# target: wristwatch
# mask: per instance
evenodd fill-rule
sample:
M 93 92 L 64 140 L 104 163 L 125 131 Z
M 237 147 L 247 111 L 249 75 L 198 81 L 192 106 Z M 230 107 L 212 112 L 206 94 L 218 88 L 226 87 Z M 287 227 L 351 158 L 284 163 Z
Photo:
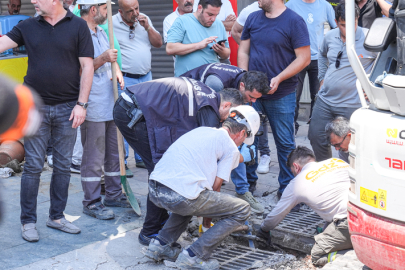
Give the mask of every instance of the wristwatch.
M 84 103 L 77 101 L 77 103 L 76 104 L 83 107 L 85 109 L 87 109 L 88 105 L 88 103 Z

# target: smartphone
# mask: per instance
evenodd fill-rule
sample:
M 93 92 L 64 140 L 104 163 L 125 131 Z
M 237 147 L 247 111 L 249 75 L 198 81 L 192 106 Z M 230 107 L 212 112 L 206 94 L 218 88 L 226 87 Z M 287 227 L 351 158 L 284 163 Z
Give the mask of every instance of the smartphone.
M 223 45 L 221 44 L 225 42 L 228 40 L 222 40 L 215 43 L 218 43 L 216 44 Z M 212 49 L 212 47 L 209 48 Z

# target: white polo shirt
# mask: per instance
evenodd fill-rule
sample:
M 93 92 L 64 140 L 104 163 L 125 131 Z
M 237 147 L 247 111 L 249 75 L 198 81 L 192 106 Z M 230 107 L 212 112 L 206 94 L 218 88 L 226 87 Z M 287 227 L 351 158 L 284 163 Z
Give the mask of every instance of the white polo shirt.
M 148 73 L 151 69 L 151 50 L 152 46 L 149 40 L 148 33 L 145 28 L 138 23 L 138 22 L 134 24 L 135 30 L 134 29 L 135 37 L 132 39 L 129 38 L 130 31 L 130 27 L 123 21 L 120 13 L 115 14 L 112 19 L 113 22 L 114 33 L 119 43 L 121 49 L 122 59 L 122 71 L 127 73 L 144 75 Z M 149 31 L 155 31 L 159 33 L 154 27 L 150 19 L 146 14 L 139 13 L 148 19 L 149 24 L 151 28 Z
M 178 11 L 178 8 L 176 8 L 176 10 L 167 16 L 165 18 L 163 22 L 163 31 L 164 43 L 167 43 L 167 34 L 170 28 L 176 19 L 177 18 L 180 16 L 181 16 Z

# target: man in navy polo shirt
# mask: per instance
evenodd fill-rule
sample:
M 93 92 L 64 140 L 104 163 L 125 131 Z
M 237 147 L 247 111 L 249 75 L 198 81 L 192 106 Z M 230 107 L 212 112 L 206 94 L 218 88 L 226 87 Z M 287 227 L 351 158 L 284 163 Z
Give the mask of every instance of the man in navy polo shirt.
M 0 38 L 0 53 L 8 49 L 25 45 L 28 55 L 28 70 L 23 82 L 37 91 L 44 103 L 40 110 L 43 114 L 43 120 L 37 134 L 24 140 L 25 156 L 26 161 L 21 181 L 21 222 L 22 237 L 27 241 L 34 242 L 40 239 L 36 228 L 37 214 L 37 199 L 41 174 L 44 163 L 44 159 L 49 139 L 53 140 L 53 171 L 50 186 L 50 200 L 49 219 L 45 225 L 69 233 L 80 233 L 80 229 L 65 219 L 64 212 L 67 203 L 72 153 L 76 138 L 76 128 L 82 124 L 86 116 L 87 103 L 92 83 L 94 70 L 93 63 L 94 50 L 91 36 L 85 21 L 75 16 L 71 12 L 64 9 L 62 1 L 41 1 L 31 0 L 39 16 L 22 21 L 4 36 Z
M 282 0 L 260 0 L 259 7 L 263 9 L 250 14 L 245 24 L 238 53 L 238 66 L 246 70 L 256 70 L 265 72 L 270 80 L 270 91 L 256 102 L 258 106 L 262 107 L 262 111 L 268 116 L 275 140 L 280 168 L 278 180 L 280 185 L 278 194 L 280 196 L 290 181 L 294 177 L 290 169 L 286 166 L 288 154 L 295 149 L 294 128 L 295 100 L 295 90 L 297 83 L 297 74 L 310 63 L 310 42 L 307 27 L 302 17 L 286 7 Z

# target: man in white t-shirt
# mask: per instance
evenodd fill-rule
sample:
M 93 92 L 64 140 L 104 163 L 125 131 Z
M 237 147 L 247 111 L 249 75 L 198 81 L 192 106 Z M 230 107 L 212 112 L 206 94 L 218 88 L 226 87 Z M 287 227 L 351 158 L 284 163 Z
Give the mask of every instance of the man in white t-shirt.
M 340 256 L 352 247 L 347 219 L 347 207 L 350 182 L 348 171 L 349 165 L 341 159 L 333 158 L 320 162 L 316 162 L 314 153 L 305 146 L 299 146 L 288 155 L 287 166 L 290 167 L 295 177 L 287 186 L 282 195 L 280 200 L 276 206 L 267 216 L 256 235 L 269 241 L 270 237 L 270 230 L 274 229 L 284 218 L 290 211 L 295 206 L 300 203 L 304 203 L 314 210 L 315 212 L 329 224 L 322 233 L 315 236 L 315 244 L 311 251 L 312 263 L 318 266 L 322 266 Z
M 176 19 L 180 16 L 188 13 L 192 13 L 193 11 L 194 0 L 176 0 L 178 6 L 175 11 L 170 14 L 166 16 L 163 22 L 163 31 L 164 43 L 167 43 L 167 34 L 170 28 Z
M 209 259 L 213 251 L 221 242 L 225 238 L 243 225 L 250 215 L 250 207 L 248 203 L 231 195 L 220 192 L 222 181 L 229 182 L 231 171 L 241 162 L 246 162 L 252 158 L 253 151 L 246 155 L 247 145 L 251 145 L 259 128 L 260 119 L 258 113 L 250 106 L 242 105 L 232 109 L 230 115 L 220 128 L 199 127 L 185 134 L 172 144 L 158 163 L 150 176 L 149 187 L 149 196 L 152 202 L 158 206 L 166 209 L 172 213 L 157 237 L 150 242 L 146 256 L 157 261 L 165 259 L 175 261 L 178 268 L 185 269 L 219 269 L 219 262 L 214 259 Z M 210 223 L 212 217 L 220 220 L 187 249 L 183 250 L 172 246 L 186 229 L 192 216 L 201 216 L 207 219 L 203 223 Z M 244 141 L 240 154 L 238 148 Z
M 235 41 L 236 41 L 239 45 L 241 41 L 241 37 L 245 23 L 250 13 L 260 10 L 262 9 L 258 6 L 258 1 L 256 1 L 251 4 L 243 9 L 236 20 L 236 22 L 233 26 L 231 32 L 231 34 Z

